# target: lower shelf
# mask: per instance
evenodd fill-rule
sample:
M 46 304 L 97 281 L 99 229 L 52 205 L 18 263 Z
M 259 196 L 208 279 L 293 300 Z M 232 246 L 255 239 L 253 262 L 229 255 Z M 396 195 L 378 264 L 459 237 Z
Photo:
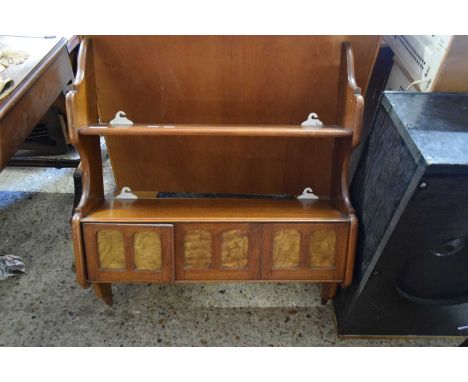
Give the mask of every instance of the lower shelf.
M 191 222 L 319 222 L 346 222 L 350 220 L 345 216 L 327 200 L 312 200 L 308 201 L 294 200 L 246 199 L 147 199 L 125 200 L 114 199 L 103 201 L 81 221 L 85 223 L 97 222 L 106 223 L 160 223 Z

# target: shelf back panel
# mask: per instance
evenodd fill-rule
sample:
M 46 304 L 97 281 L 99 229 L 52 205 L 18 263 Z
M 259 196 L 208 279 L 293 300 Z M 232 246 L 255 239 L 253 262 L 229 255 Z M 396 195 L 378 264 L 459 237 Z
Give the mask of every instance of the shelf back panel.
M 254 194 L 284 194 L 299 195 L 307 187 L 312 187 L 315 193 L 322 195 L 329 195 L 333 139 L 319 139 L 256 137 L 219 137 L 129 136 L 121 137 L 110 136 L 106 138 L 118 189 L 128 185 L 134 191 L 184 192 L 203 193 Z
M 378 36 L 94 36 L 93 42 L 97 91 L 101 122 L 109 122 L 119 110 L 125 111 L 130 119 L 137 123 L 195 124 L 301 124 L 310 112 L 316 112 L 325 124 L 335 124 L 335 120 L 341 45 L 342 41 L 350 41 L 354 51 L 357 84 L 365 89 L 374 60 L 379 41 Z

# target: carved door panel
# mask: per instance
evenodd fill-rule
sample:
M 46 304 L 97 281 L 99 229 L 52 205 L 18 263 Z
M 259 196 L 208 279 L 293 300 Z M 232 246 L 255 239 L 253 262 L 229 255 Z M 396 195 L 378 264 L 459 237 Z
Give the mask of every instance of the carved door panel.
M 173 278 L 173 225 L 145 224 L 115 224 L 85 223 L 83 227 L 84 233 L 88 278 L 93 281 L 120 282 L 171 282 Z
M 337 223 L 319 224 L 313 223 L 311 224 L 265 224 L 263 228 L 263 244 L 262 279 L 275 280 L 299 280 L 322 281 L 341 281 L 344 275 L 347 248 L 348 230 L 348 224 Z
M 258 279 L 260 275 L 261 225 L 255 224 L 230 224 L 217 223 L 213 224 L 181 224 L 176 226 L 176 280 L 245 280 Z

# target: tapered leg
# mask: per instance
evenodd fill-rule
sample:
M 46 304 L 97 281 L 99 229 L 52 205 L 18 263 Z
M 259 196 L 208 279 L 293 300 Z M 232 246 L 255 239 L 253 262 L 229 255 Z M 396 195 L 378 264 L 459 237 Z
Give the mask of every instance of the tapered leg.
M 329 299 L 333 299 L 336 295 L 338 287 L 338 283 L 322 283 L 321 304 L 325 305 Z
M 111 306 L 113 302 L 112 299 L 112 284 L 110 283 L 94 283 L 93 286 L 96 296 L 107 304 Z

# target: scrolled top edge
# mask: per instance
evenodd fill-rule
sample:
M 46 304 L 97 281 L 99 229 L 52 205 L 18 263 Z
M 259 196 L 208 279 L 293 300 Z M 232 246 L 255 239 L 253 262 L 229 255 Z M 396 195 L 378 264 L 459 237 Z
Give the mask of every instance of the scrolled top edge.
M 354 94 L 356 95 L 360 95 L 361 93 L 361 89 L 357 84 L 355 76 L 354 61 L 354 56 L 352 48 L 351 43 L 347 41 L 345 41 L 342 46 L 345 54 L 346 55 L 347 71 L 348 86 L 352 89 Z
M 76 74 L 75 79 L 73 82 L 73 87 L 78 87 L 83 83 L 85 75 L 86 65 L 86 60 L 88 47 L 89 47 L 91 42 L 89 38 L 86 38 L 82 40 L 82 41 L 79 48 L 77 62 L 77 70 Z

